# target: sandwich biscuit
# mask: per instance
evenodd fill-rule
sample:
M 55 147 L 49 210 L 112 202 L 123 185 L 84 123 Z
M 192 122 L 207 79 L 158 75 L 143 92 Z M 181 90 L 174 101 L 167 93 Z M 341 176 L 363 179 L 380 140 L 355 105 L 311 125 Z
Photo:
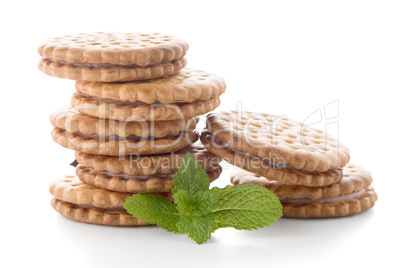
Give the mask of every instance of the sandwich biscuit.
M 82 113 L 95 117 L 123 121 L 155 121 L 176 120 L 180 120 L 193 117 L 207 113 L 217 108 L 220 104 L 220 99 L 218 98 L 201 101 L 189 102 L 181 102 L 165 104 L 158 103 L 148 104 L 141 102 L 137 102 L 133 103 L 102 99 L 92 97 L 78 93 L 73 93 L 71 100 L 71 106 Z
M 46 41 L 38 47 L 38 53 L 42 58 L 38 65 L 39 69 L 48 75 L 78 81 L 111 82 L 141 80 L 156 78 L 173 74 L 185 67 L 186 63 L 184 56 L 188 49 L 188 44 L 184 41 L 175 37 L 156 33 L 149 34 L 137 33 L 109 33 L 100 32 L 96 33 L 85 33 L 73 35 L 68 35 L 52 38 Z
M 79 164 L 76 170 L 77 175 L 83 182 L 97 187 L 114 191 L 135 193 L 170 192 L 174 185 L 173 180 L 174 176 L 178 169 L 183 158 L 187 153 L 191 153 L 194 158 L 203 168 L 209 177 L 211 182 L 217 179 L 223 170 L 219 164 L 221 159 L 213 155 L 200 145 L 193 145 L 176 152 L 168 154 L 144 156 L 136 155 L 132 155 L 125 157 L 118 157 L 99 155 L 87 154 L 80 152 L 76 152 L 76 159 Z
M 242 184 L 257 184 L 265 187 L 273 191 L 279 198 L 283 206 L 283 214 L 285 217 L 306 218 L 331 217 L 343 216 L 355 214 L 373 207 L 377 199 L 377 194 L 371 186 L 372 180 L 371 174 L 363 168 L 349 162 L 344 168 L 342 180 L 332 185 L 319 187 L 309 187 L 283 183 L 273 180 L 268 179 L 259 175 L 240 169 L 235 170 L 231 175 L 231 181 L 233 185 Z
M 170 153 L 184 148 L 192 144 L 198 140 L 198 133 L 195 131 L 185 131 L 176 136 L 167 136 L 162 138 L 148 137 L 130 137 L 122 139 L 114 136 L 106 137 L 102 137 L 98 135 L 90 136 L 79 133 L 71 133 L 61 128 L 56 127 L 52 130 L 51 135 L 54 141 L 65 148 L 92 154 L 98 154 L 114 156 L 123 156 L 133 154 L 146 155 Z
M 77 81 L 75 84 L 76 91 L 84 95 L 92 97 L 130 103 L 136 103 L 141 102 L 145 104 L 154 104 L 161 103 L 165 104 L 174 103 L 189 103 L 197 101 L 205 101 L 217 98 L 225 92 L 226 86 L 224 79 L 216 75 L 197 69 L 184 68 L 174 75 L 143 81 L 134 81 L 122 83 L 109 83 L 99 82 Z
M 142 225 L 150 225 L 150 224 L 140 220 L 127 213 L 123 206 L 125 199 L 132 194 L 114 192 L 90 186 L 82 182 L 76 176 L 72 175 L 62 177 L 55 180 L 49 185 L 49 191 L 55 197 L 50 201 L 53 208 L 62 215 L 73 220 L 89 223 L 107 225 L 133 226 Z M 154 193 L 171 201 L 172 201 L 172 193 Z
M 245 112 L 233 112 L 212 113 L 207 116 L 207 127 L 202 134 L 201 140 L 206 148 L 218 156 L 237 166 L 265 177 L 282 182 L 308 186 L 322 186 L 331 184 L 340 180 L 342 176 L 341 168 L 347 164 L 350 157 L 348 149 L 331 136 L 324 132 L 286 118 L 266 114 Z
M 70 133 L 75 133 L 90 137 L 95 137 L 96 135 L 99 137 L 113 137 L 118 140 L 125 139 L 130 139 L 149 137 L 162 138 L 170 136 L 176 136 L 185 131 L 194 131 L 199 120 L 198 116 L 181 120 L 157 121 L 125 122 L 127 121 L 107 120 L 93 117 L 79 112 L 73 108 L 66 106 L 59 109 L 52 114 L 49 119 L 53 127 L 63 129 Z

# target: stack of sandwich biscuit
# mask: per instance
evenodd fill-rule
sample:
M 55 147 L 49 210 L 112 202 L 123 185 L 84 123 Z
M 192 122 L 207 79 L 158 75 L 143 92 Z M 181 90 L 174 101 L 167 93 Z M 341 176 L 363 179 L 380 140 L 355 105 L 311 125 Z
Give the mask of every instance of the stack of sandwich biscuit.
M 371 186 L 372 178 L 369 172 L 358 166 L 349 162 L 350 157 L 349 150 L 337 140 L 325 132 L 286 118 L 262 113 L 240 112 L 233 112 L 212 113 L 207 116 L 207 126 L 201 136 L 201 141 L 210 152 L 232 164 L 241 168 L 234 171 L 231 176 L 231 181 L 234 185 L 241 184 L 258 184 L 272 190 L 279 198 L 283 206 L 283 213 L 284 217 L 309 218 L 344 216 L 354 214 L 371 208 L 377 199 L 377 194 Z
M 52 132 L 53 140 L 64 147 L 74 150 L 77 162 L 76 172 L 77 176 L 67 176 L 54 181 L 49 188 L 54 198 L 51 205 L 64 216 L 83 222 L 112 225 L 146 225 L 125 212 L 122 206 L 126 197 L 136 193 L 154 193 L 170 199 L 174 176 L 184 155 L 189 152 L 200 162 L 212 181 L 219 177 L 221 170 L 219 163 L 220 159 L 210 153 L 200 144 L 194 144 L 198 139 L 196 128 L 199 116 L 215 109 L 220 103 L 219 96 L 224 93 L 226 87 L 223 79 L 215 75 L 199 70 L 185 68 L 186 62 L 187 43 L 175 37 L 161 34 L 121 33 L 96 33 L 92 34 L 79 34 L 53 38 L 40 45 L 38 51 L 42 57 L 38 68 L 48 75 L 75 80 L 76 93 L 72 96 L 71 107 L 63 107 L 51 115 L 50 120 L 54 128 Z

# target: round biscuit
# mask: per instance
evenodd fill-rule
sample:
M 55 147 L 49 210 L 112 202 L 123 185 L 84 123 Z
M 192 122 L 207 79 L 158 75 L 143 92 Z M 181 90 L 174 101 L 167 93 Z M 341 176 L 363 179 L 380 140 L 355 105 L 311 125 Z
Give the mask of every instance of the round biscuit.
M 277 167 L 261 158 L 253 157 L 247 154 L 239 153 L 230 148 L 221 141 L 216 139 L 206 130 L 204 130 L 201 136 L 201 141 L 207 150 L 231 164 L 254 173 L 256 173 L 269 179 L 291 184 L 309 186 L 320 186 L 329 185 L 338 182 L 342 177 L 342 170 L 340 169 L 328 170 L 324 172 L 311 172 L 289 168 L 283 168 Z
M 338 182 L 327 186 L 315 187 L 310 187 L 283 183 L 273 180 L 268 179 L 259 175 L 240 169 L 235 170 L 230 177 L 231 183 L 235 185 L 240 184 L 257 184 L 265 187 L 273 191 L 277 195 L 280 200 L 287 199 L 308 199 L 313 200 L 321 198 L 332 198 L 343 195 L 348 195 L 355 192 L 359 192 L 364 189 L 366 189 L 371 185 L 372 181 L 371 175 L 368 171 L 361 167 L 352 163 L 348 163 L 343 169 L 343 178 Z
M 51 38 L 42 43 L 38 48 L 38 52 L 41 57 L 45 59 L 50 59 L 54 61 L 63 61 L 75 64 L 81 64 L 85 63 L 98 64 L 129 65 L 147 66 L 150 64 L 181 59 L 186 53 L 188 49 L 188 44 L 184 41 L 173 36 L 157 33 L 137 33 L 98 32 L 94 33 L 82 33 L 71 35 L 67 35 Z
M 73 93 L 71 101 L 71 106 L 81 112 L 94 117 L 124 121 L 155 121 L 176 120 L 180 120 L 193 117 L 204 114 L 213 110 L 220 105 L 220 100 L 219 98 L 202 101 L 197 101 L 190 103 L 160 104 L 141 105 L 137 106 L 135 105 L 117 104 L 106 102 L 101 102 L 97 100 L 79 93 Z
M 196 143 L 181 150 L 168 154 L 141 156 L 142 155 L 132 155 L 125 157 L 89 154 L 77 151 L 75 154 L 78 163 L 86 167 L 93 169 L 98 172 L 108 172 L 116 174 L 121 174 L 121 173 L 133 176 L 143 175 L 144 176 L 151 176 L 159 174 L 172 174 L 176 173 L 180 165 L 182 159 L 187 153 L 191 153 L 195 160 L 199 162 L 207 173 L 208 172 L 217 169 L 221 160 L 220 158 L 214 155 L 204 148 L 201 144 Z
M 209 132 L 214 136 L 236 150 L 253 156 L 272 161 L 282 165 L 289 165 L 296 169 L 303 170 L 311 172 L 315 171 L 320 172 L 341 168 L 347 164 L 350 158 L 349 150 L 336 139 L 323 131 L 311 127 L 287 118 L 263 113 L 255 113 L 244 111 L 240 112 L 234 111 L 223 111 L 223 112 L 209 114 L 207 118 L 207 127 Z
M 149 137 L 162 138 L 168 136 L 176 136 L 185 131 L 192 131 L 196 128 L 199 118 L 195 117 L 179 120 L 155 121 L 128 122 L 122 121 L 110 120 L 93 117 L 79 112 L 73 108 L 66 106 L 54 112 L 50 117 L 50 121 L 53 126 L 67 131 L 70 133 L 76 133 L 78 132 L 87 135 L 99 135 L 104 137 L 115 136 L 113 135 L 124 138 L 131 136 L 142 137 Z
M 114 191 L 132 193 L 139 193 L 170 192 L 174 186 L 173 182 L 173 178 L 168 178 L 152 177 L 146 180 L 142 179 L 132 178 L 127 179 L 117 175 L 112 177 L 98 172 L 92 169 L 79 165 L 76 169 L 76 173 L 80 180 L 90 185 L 109 190 Z M 218 178 L 222 172 L 222 168 L 219 166 L 218 168 L 210 172 L 206 172 L 210 179 L 210 182 L 212 182 Z
M 152 225 L 134 217 L 125 211 L 116 209 L 108 210 L 96 208 L 85 208 L 53 198 L 51 201 L 51 206 L 58 212 L 62 215 L 70 219 L 81 222 L 95 224 L 114 226 L 137 226 Z
M 145 81 L 134 81 L 123 83 L 108 83 L 81 81 L 77 81 L 75 85 L 77 92 L 81 93 L 85 95 L 102 99 L 108 99 L 126 102 L 143 102 L 147 104 L 161 103 L 165 104 L 183 102 L 191 103 L 199 100 L 204 101 L 217 98 L 225 92 L 226 86 L 222 77 L 200 70 L 186 68 L 173 75 Z
M 132 196 L 129 193 L 117 192 L 98 188 L 87 184 L 78 179 L 76 175 L 66 175 L 52 181 L 49 186 L 49 191 L 56 199 L 79 206 L 93 206 L 99 208 L 103 208 L 107 209 L 112 208 L 122 208 L 126 198 Z M 156 193 L 154 194 L 163 197 L 172 201 L 172 193 Z
M 283 217 L 302 218 L 314 218 L 333 217 L 346 216 L 356 214 L 367 210 L 373 207 L 378 198 L 375 190 L 370 186 L 364 193 L 361 197 L 341 202 L 321 203 L 313 203 L 305 205 L 289 204 L 283 204 Z
M 145 155 L 171 153 L 180 150 L 192 144 L 198 140 L 198 133 L 189 131 L 180 133 L 180 135 L 172 137 L 168 137 L 157 139 L 152 138 L 150 139 L 130 140 L 113 140 L 89 138 L 71 133 L 59 128 L 53 128 L 51 135 L 54 141 L 60 145 L 66 148 L 91 154 L 98 154 L 114 156 L 120 156 L 134 154 Z
M 80 66 L 76 66 L 72 64 L 66 64 L 45 59 L 41 59 L 38 64 L 38 69 L 50 76 L 78 81 L 85 80 L 83 81 L 100 82 L 121 82 L 139 80 L 144 80 L 162 77 L 174 74 L 186 66 L 187 62 L 185 58 L 183 58 L 170 62 L 164 62 L 153 64 L 145 67 L 133 66 L 135 67 L 125 66 L 102 66 L 96 67 Z

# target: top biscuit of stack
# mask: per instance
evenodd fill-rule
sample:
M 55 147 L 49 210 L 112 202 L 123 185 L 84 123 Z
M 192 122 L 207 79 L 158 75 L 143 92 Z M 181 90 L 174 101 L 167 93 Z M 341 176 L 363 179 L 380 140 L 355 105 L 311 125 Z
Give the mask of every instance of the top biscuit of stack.
M 173 36 L 154 33 L 150 34 L 138 33 L 110 33 L 99 32 L 95 33 L 84 33 L 73 35 L 67 35 L 49 39 L 38 47 L 38 51 L 42 58 L 38 65 L 39 69 L 48 75 L 77 81 L 108 82 L 119 82 L 150 79 L 157 78 L 173 74 L 185 67 L 186 63 L 185 55 L 188 49 L 188 44 L 184 41 Z

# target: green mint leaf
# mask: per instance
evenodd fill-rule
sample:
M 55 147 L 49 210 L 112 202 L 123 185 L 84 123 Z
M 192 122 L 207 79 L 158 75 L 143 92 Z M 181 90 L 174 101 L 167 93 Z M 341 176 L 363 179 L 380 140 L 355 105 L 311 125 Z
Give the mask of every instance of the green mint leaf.
M 215 187 L 210 190 L 215 196 L 215 202 L 212 210 L 215 221 L 215 225 L 214 229 L 229 227 L 241 230 L 242 229 L 248 230 L 262 228 L 260 227 L 268 226 L 282 216 L 282 206 L 277 196 L 270 190 L 264 187 L 257 185 L 253 185 L 243 184 L 245 185 L 230 186 L 220 189 Z
M 156 224 L 161 227 L 171 232 L 179 232 L 176 225 L 179 220 L 180 220 L 180 216 L 175 206 L 168 200 L 164 198 L 150 194 L 135 194 L 130 197 L 126 198 L 125 202 L 123 206 L 127 211 L 130 214 L 144 221 L 152 224 Z
M 198 163 L 193 157 L 191 153 L 187 153 L 180 163 L 180 166 L 173 180 L 174 184 L 174 188 L 171 190 L 174 195 L 177 191 L 182 190 L 187 191 L 190 195 L 194 194 L 199 191 L 205 191 L 209 190 L 210 180 L 208 176 L 203 169 L 201 164 Z
M 179 222 L 177 223 L 177 227 L 180 233 L 188 234 L 188 236 L 199 244 L 205 242 L 211 238 L 211 234 L 214 230 L 215 223 L 214 221 L 214 217 L 211 211 L 214 204 L 214 195 L 209 191 L 201 191 L 191 195 L 187 192 L 183 190 L 178 190 L 173 196 L 178 210 L 181 215 Z
M 212 213 L 201 216 L 184 216 L 186 215 L 181 216 L 179 222 L 177 223 L 177 227 L 180 233 L 188 234 L 188 236 L 199 244 L 203 243 L 211 238 L 211 234 L 214 230 L 214 219 Z

